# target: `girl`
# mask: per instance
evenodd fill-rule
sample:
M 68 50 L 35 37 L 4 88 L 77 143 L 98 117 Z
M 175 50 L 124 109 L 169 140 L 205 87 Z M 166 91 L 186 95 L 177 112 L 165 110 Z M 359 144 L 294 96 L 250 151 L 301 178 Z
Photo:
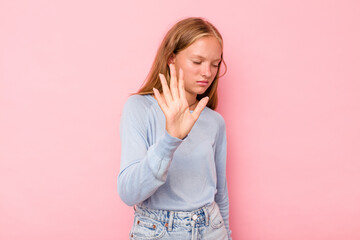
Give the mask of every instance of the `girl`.
M 230 239 L 229 218 L 229 205 L 226 176 L 226 142 L 225 123 L 220 114 L 214 111 L 217 104 L 217 90 L 220 68 L 223 63 L 223 40 L 217 29 L 209 22 L 200 18 L 187 18 L 174 25 L 165 36 L 160 46 L 145 84 L 136 94 L 129 97 L 124 107 L 120 127 L 122 144 L 120 172 L 117 181 L 119 195 L 124 202 L 135 209 L 134 223 L 130 233 L 130 239 L 211 239 L 215 240 Z

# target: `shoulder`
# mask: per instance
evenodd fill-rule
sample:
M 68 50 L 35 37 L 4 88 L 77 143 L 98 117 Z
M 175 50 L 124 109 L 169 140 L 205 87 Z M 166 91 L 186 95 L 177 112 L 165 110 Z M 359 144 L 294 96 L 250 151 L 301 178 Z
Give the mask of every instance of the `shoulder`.
M 222 115 L 218 112 L 207 107 L 205 107 L 202 114 L 204 114 L 203 118 L 206 122 L 206 126 L 208 127 L 208 131 L 213 131 L 215 139 L 216 144 L 222 144 L 220 143 L 226 141 L 226 128 L 225 121 Z
M 140 95 L 136 94 L 128 97 L 127 101 L 125 103 L 124 108 L 134 108 L 132 107 L 139 108 L 147 108 L 152 106 L 153 105 L 153 101 L 150 100 L 151 96 L 149 95 Z
M 225 121 L 222 115 L 218 112 L 208 107 L 205 107 L 203 111 L 204 114 L 207 119 L 211 119 L 211 120 L 214 125 L 219 127 L 219 130 L 225 130 Z
M 122 113 L 122 117 L 125 118 L 127 117 L 139 120 L 143 120 L 147 115 L 149 111 L 149 109 L 153 107 L 154 101 L 150 98 L 153 98 L 149 95 L 141 95 L 135 94 L 137 95 L 133 95 L 129 96 L 124 105 L 123 111 Z
M 203 109 L 204 114 L 204 118 L 206 118 L 208 129 L 208 131 L 211 131 L 214 135 L 215 144 L 217 151 L 220 149 L 224 149 L 224 146 L 226 146 L 226 127 L 225 120 L 222 115 L 218 112 L 207 107 L 205 107 L 204 111 Z

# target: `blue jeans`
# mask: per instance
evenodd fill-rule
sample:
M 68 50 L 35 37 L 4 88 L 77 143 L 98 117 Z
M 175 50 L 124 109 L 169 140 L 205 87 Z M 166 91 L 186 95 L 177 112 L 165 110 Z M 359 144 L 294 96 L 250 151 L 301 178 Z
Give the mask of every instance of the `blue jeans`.
M 137 206 L 135 210 L 134 223 L 130 232 L 130 240 L 153 240 L 157 239 L 166 240 L 184 240 L 189 239 L 193 240 L 197 239 L 216 240 L 228 240 L 227 232 L 218 206 L 215 201 L 211 204 L 192 211 L 178 211 L 156 210 L 150 209 L 143 206 Z

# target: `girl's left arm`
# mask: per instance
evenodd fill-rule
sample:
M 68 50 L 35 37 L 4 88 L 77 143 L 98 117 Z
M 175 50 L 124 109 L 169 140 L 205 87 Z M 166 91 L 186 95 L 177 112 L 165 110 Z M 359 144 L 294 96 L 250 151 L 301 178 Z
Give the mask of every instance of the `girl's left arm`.
M 226 163 L 227 149 L 226 130 L 225 123 L 223 117 L 221 122 L 217 136 L 216 142 L 215 153 L 215 157 L 217 177 L 217 192 L 215 196 L 215 200 L 219 206 L 221 214 L 223 218 L 228 234 L 228 238 L 231 240 L 231 231 L 229 225 L 229 203 L 227 183 L 226 176 Z

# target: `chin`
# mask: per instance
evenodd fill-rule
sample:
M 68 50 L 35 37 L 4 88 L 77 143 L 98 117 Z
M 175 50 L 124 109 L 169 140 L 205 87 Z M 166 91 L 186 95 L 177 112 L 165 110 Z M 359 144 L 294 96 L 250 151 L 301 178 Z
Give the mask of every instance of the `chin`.
M 205 89 L 198 90 L 197 93 L 199 95 L 203 94 L 209 89 L 207 88 L 203 88 Z
M 192 94 L 201 95 L 205 93 L 207 91 L 209 87 L 204 88 L 206 87 L 197 88 L 199 87 L 195 88 L 191 91 Z

